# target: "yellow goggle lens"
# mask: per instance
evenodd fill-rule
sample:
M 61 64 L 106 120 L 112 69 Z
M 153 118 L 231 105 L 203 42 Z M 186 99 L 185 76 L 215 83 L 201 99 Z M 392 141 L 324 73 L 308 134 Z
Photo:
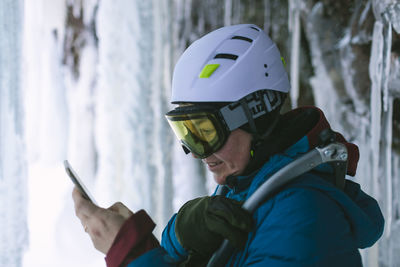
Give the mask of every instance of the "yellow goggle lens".
M 212 142 L 216 136 L 217 135 L 216 130 L 214 126 L 210 120 L 206 119 L 193 119 L 195 120 L 185 121 L 184 120 L 183 125 L 188 129 L 197 137 L 202 141 L 208 142 Z
M 202 157 L 209 154 L 213 153 L 216 148 L 219 148 L 221 141 L 218 134 L 218 131 L 213 122 L 214 116 L 215 115 L 203 113 L 198 114 L 180 115 L 175 115 L 167 116 L 168 121 L 175 134 L 182 143 L 192 152 L 198 156 Z

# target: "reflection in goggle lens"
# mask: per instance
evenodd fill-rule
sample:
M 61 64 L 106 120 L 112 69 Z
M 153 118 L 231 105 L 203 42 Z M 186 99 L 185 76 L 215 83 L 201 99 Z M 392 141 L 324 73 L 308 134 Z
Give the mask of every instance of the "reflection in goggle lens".
M 186 121 L 183 123 L 188 129 L 188 130 L 202 141 L 208 142 L 212 142 L 216 137 L 217 133 L 215 128 L 211 121 L 207 119 L 193 119 L 195 120 Z
M 223 141 L 223 136 L 219 136 L 220 131 L 218 131 L 212 119 L 216 120 L 212 114 L 198 113 L 196 114 L 189 114 L 173 116 L 168 116 L 168 122 L 178 138 L 185 147 L 198 156 L 203 158 L 215 152 L 221 145 Z

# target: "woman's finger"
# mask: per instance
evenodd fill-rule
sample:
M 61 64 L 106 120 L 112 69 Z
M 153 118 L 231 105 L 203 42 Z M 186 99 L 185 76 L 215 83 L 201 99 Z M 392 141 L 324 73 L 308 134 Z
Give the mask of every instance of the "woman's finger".
M 74 187 L 73 191 L 72 192 L 72 197 L 74 202 L 75 208 L 75 212 L 78 218 L 82 219 L 86 219 L 89 217 L 93 216 L 93 215 L 99 207 L 95 205 L 90 201 L 84 198 L 83 196 L 77 187 Z

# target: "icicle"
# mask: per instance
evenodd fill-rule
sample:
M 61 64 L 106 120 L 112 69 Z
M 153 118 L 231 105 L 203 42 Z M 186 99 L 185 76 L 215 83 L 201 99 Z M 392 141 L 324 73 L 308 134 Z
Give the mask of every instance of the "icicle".
M 225 0 L 224 5 L 224 25 L 226 26 L 231 25 L 232 21 L 231 22 L 232 16 L 232 0 Z
M 382 158 L 380 166 L 382 171 L 384 188 L 380 189 L 385 193 L 380 200 L 384 200 L 385 205 L 381 207 L 384 212 L 385 220 L 385 242 L 383 243 L 386 247 L 387 252 L 386 261 L 387 266 L 393 266 L 393 259 L 394 255 L 393 250 L 394 239 L 396 235 L 392 234 L 397 232 L 394 223 L 394 207 L 396 207 L 396 201 L 393 194 L 396 192 L 396 185 L 394 181 L 397 177 L 392 174 L 392 163 L 393 157 L 392 153 L 393 127 L 393 111 L 394 99 L 390 94 L 388 85 L 390 72 L 390 68 L 396 66 L 396 64 L 392 65 L 390 61 L 391 57 L 391 41 L 392 30 L 390 22 L 388 22 L 387 17 L 384 16 L 385 22 L 390 25 L 385 25 L 384 31 L 383 74 L 382 80 L 383 100 L 385 112 L 383 114 L 382 139 L 381 137 L 382 147 L 381 156 Z
M 373 34 L 373 38 L 369 68 L 369 73 L 371 80 L 371 97 L 370 101 L 371 117 L 371 142 L 373 173 L 373 179 L 376 184 L 378 178 L 379 154 L 379 150 L 381 119 L 381 92 L 383 51 L 383 25 L 381 21 L 376 21 L 374 27 Z
M 291 35 L 291 48 L 290 65 L 290 69 L 291 91 L 290 92 L 292 108 L 296 108 L 299 95 L 299 61 L 300 39 L 300 13 L 299 0 L 289 0 L 289 19 L 288 23 L 289 31 Z
M 383 51 L 382 80 L 383 102 L 383 108 L 385 112 L 388 110 L 389 92 L 388 84 L 389 80 L 391 59 L 392 35 L 392 24 L 386 18 L 386 25 L 384 26 L 383 35 L 384 39 L 383 42 Z
M 384 149 L 383 167 L 385 176 L 386 192 L 386 219 L 385 217 L 386 225 L 385 229 L 386 233 L 386 237 L 389 238 L 391 233 L 393 217 L 393 194 L 392 161 L 392 135 L 393 129 L 392 131 L 393 109 L 393 99 L 389 97 L 388 103 L 388 107 L 386 112 L 384 112 L 383 119 L 383 124 L 382 131 L 384 135 L 383 142 Z
M 370 120 L 371 128 L 371 135 L 370 154 L 372 169 L 372 177 L 371 184 L 374 197 L 379 198 L 379 185 L 378 181 L 379 167 L 379 158 L 381 122 L 381 86 L 382 78 L 383 44 L 383 23 L 377 20 L 374 25 L 370 60 L 369 67 L 369 73 L 371 81 L 371 90 L 370 105 L 371 115 Z M 378 243 L 368 250 L 368 259 L 369 263 L 377 266 L 379 255 Z

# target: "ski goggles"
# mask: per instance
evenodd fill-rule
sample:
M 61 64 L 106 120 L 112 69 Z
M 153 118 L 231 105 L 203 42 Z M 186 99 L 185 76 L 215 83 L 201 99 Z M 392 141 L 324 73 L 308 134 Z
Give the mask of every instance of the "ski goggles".
M 269 90 L 262 90 L 251 94 L 235 102 L 227 103 L 220 103 L 216 105 L 211 105 L 195 103 L 190 105 L 180 106 L 167 113 L 166 117 L 175 134 L 180 141 L 186 153 L 192 153 L 200 158 L 205 158 L 218 151 L 225 143 L 229 136 L 230 132 L 248 123 L 253 124 L 255 119 L 281 106 L 283 100 L 282 93 Z
M 190 152 L 200 158 L 205 158 L 217 151 L 224 145 L 230 133 L 229 129 L 225 124 L 219 113 L 218 109 L 207 107 L 186 106 L 184 107 L 179 107 L 167 113 L 166 117 L 175 134 L 180 141 L 186 153 Z

